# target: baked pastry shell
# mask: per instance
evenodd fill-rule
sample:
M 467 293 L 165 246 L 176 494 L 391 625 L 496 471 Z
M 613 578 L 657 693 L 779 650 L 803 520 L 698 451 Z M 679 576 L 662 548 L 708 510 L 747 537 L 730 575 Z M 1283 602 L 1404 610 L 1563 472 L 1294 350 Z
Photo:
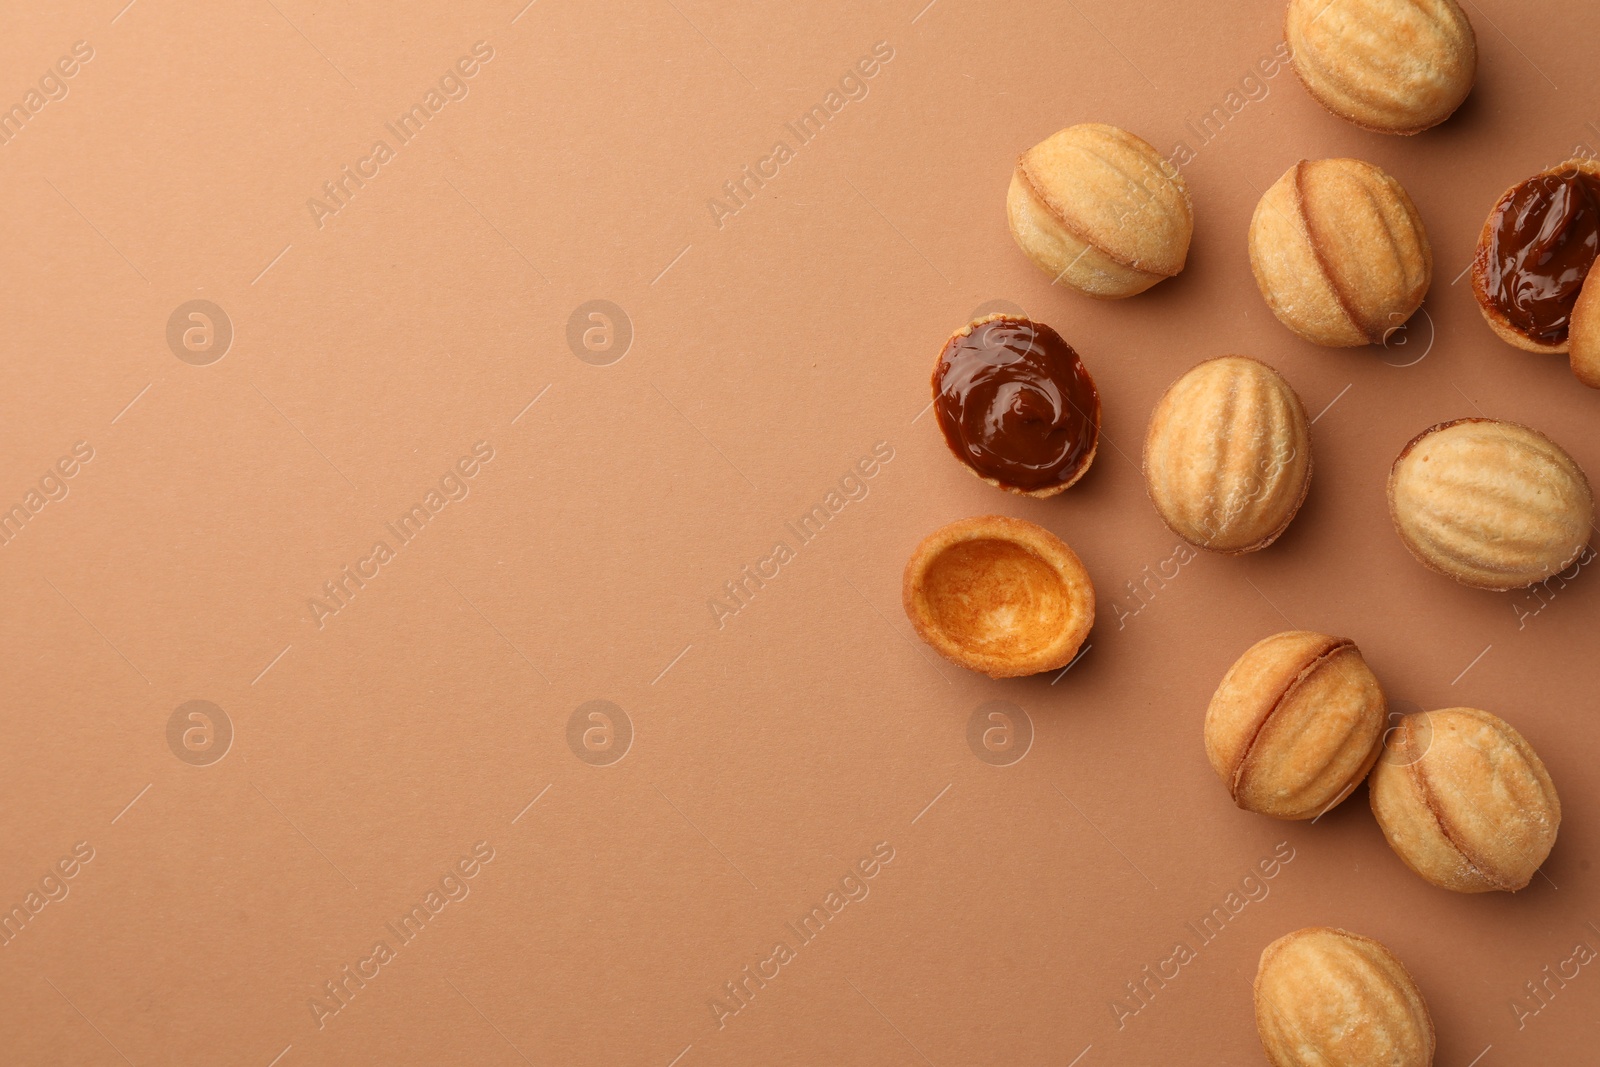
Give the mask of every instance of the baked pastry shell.
M 1482 315 L 1495 334 L 1505 342 L 1527 352 L 1560 354 L 1569 353 L 1572 334 L 1580 325 L 1575 317 L 1569 328 L 1568 338 L 1558 343 L 1542 342 L 1530 336 L 1509 320 L 1488 295 L 1489 250 L 1493 239 L 1496 221 L 1502 206 L 1520 186 L 1536 178 L 1578 172 L 1600 178 L 1600 160 L 1575 158 L 1519 181 L 1508 187 L 1494 203 L 1481 230 L 1471 269 L 1472 288 Z M 1600 308 L 1592 308 L 1587 318 L 1591 335 L 1600 332 L 1600 324 L 1593 321 L 1600 318 Z M 1591 304 L 1600 304 L 1600 296 L 1591 297 Z
M 1026 255 L 1053 279 L 1096 299 L 1119 299 L 1134 295 L 1183 270 L 1193 230 L 1193 206 L 1182 177 L 1147 141 L 1117 127 L 1090 122 L 1062 129 L 1020 155 L 1007 190 L 1007 218 L 1013 238 Z
M 959 520 L 938 529 L 917 546 L 904 569 L 902 592 L 904 610 L 919 636 L 944 657 L 964 667 L 996 678 L 1025 676 L 1066 666 L 1077 653 L 1094 623 L 1095 597 L 1091 579 L 1074 551 L 1051 532 L 1026 520 L 990 515 Z
M 1591 388 L 1600 388 L 1600 279 L 1600 271 L 1591 269 L 1572 313 L 1569 332 L 1569 362 L 1574 375 L 1583 384 Z
M 1357 158 L 1302 160 L 1289 168 L 1261 197 L 1252 215 L 1247 239 L 1252 271 L 1262 296 L 1277 319 L 1303 339 L 1325 347 L 1353 347 L 1381 343 L 1420 309 L 1431 284 L 1433 257 L 1425 225 L 1401 182 L 1378 167 Z
M 1590 268 L 1588 277 L 1584 278 L 1584 287 L 1578 295 L 1578 303 L 1573 308 L 1573 319 L 1570 330 L 1566 331 L 1566 356 L 1573 367 L 1573 376 L 1591 389 L 1600 389 L 1600 279 L 1600 271 Z
M 1206 755 L 1238 808 L 1285 820 L 1314 819 L 1346 799 L 1366 776 L 1380 753 L 1386 709 L 1383 691 L 1353 641 L 1307 631 L 1287 631 L 1258 641 L 1230 667 L 1207 707 L 1204 730 Z
M 1077 469 L 1069 479 L 1056 485 L 1032 489 L 1026 489 L 1011 485 L 978 471 L 958 452 L 954 443 L 940 430 L 940 436 L 959 465 L 981 481 L 991 486 L 1013 494 L 1040 499 L 1045 499 L 1058 495 L 1078 482 L 1090 469 L 1097 454 L 1100 437 L 1101 406 L 1097 403 L 1093 416 L 1095 432 L 1093 445 L 1081 460 Z M 1017 319 L 1022 316 L 1000 312 L 972 320 L 952 333 L 941 346 L 935 357 L 931 381 L 934 402 L 936 403 L 940 394 L 939 372 L 945 350 L 953 339 L 969 333 L 975 328 L 988 322 L 1000 319 Z

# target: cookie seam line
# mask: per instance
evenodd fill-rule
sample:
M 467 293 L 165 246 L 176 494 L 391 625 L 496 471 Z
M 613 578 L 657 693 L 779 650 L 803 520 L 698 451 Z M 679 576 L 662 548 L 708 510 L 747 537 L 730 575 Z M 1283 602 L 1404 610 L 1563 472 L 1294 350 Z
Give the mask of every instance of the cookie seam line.
M 1161 278 L 1171 278 L 1182 272 L 1182 267 L 1169 271 L 1144 264 L 1103 247 L 1088 235 L 1047 197 L 1034 179 L 1024 156 L 1018 160 L 1017 170 L 1029 192 L 1044 210 L 1047 215 L 1086 246 L 1093 249 L 1122 267 L 1145 274 L 1155 275 Z
M 1406 766 L 1406 773 L 1413 783 L 1423 807 L 1428 811 L 1446 842 L 1462 859 L 1494 889 L 1504 891 L 1514 891 L 1503 876 L 1466 847 L 1453 830 L 1436 799 L 1431 783 L 1421 767 L 1422 756 Z M 1407 738 L 1409 747 L 1411 729 L 1408 725 Z
M 1336 652 L 1355 647 L 1354 642 L 1348 639 L 1328 638 L 1332 643 L 1306 663 L 1287 685 L 1259 720 L 1231 775 L 1230 792 L 1236 802 L 1246 767 L 1261 735 L 1270 721 L 1288 699 L 1311 674 L 1313 670 L 1329 660 Z
M 1342 313 L 1353 330 L 1368 344 L 1377 343 L 1381 338 L 1373 338 L 1367 323 L 1357 317 L 1352 301 L 1333 272 L 1321 245 L 1310 215 L 1306 207 L 1304 188 L 1306 167 L 1309 161 L 1301 160 L 1295 167 L 1295 178 L 1293 183 L 1296 211 L 1309 247 L 1320 272 Z

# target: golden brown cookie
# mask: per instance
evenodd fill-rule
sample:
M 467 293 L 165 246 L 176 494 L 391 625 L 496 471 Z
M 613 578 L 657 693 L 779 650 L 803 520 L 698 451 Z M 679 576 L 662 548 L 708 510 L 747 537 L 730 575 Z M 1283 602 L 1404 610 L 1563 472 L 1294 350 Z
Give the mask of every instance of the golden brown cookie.
M 1600 248 L 1600 160 L 1572 159 L 1510 187 L 1496 202 L 1481 231 L 1471 271 L 1473 290 L 1484 318 L 1502 340 L 1524 350 L 1543 353 L 1568 353 L 1569 335 L 1576 303 Z
M 1366 129 L 1389 134 L 1414 134 L 1444 121 L 1462 104 L 1473 86 L 1477 60 L 1476 37 L 1468 18 L 1454 0 L 1289 0 L 1286 19 L 1286 39 L 1292 51 L 1292 66 L 1312 97 L 1332 113 Z
M 1431 1067 L 1435 1049 L 1435 1033 L 1429 1010 L 1412 976 L 1394 954 L 1375 940 L 1334 928 L 1310 927 L 1285 935 L 1263 950 L 1254 984 L 1254 1001 L 1258 1033 L 1269 1061 L 1277 1067 Z
M 1073 550 L 1048 530 L 1028 521 L 1000 516 L 983 516 L 956 521 L 935 531 L 916 548 L 905 568 L 902 593 L 905 612 L 921 638 L 952 662 L 996 678 L 1027 675 L 1063 667 L 1070 663 L 1092 627 L 1095 607 L 1094 589 L 1088 574 Z
M 1192 203 L 1178 170 L 1145 141 L 1117 127 L 1090 123 L 1065 128 L 1022 154 L 1015 168 L 1007 194 L 1008 222 L 1018 246 L 1055 281 L 1097 298 L 1119 298 L 1134 295 L 1183 270 L 1193 229 Z
M 1267 547 L 1285 530 L 1307 495 L 1312 468 L 1309 422 L 1297 394 L 1275 370 L 1261 362 L 1244 356 L 1225 356 L 1201 362 L 1174 382 L 1156 405 L 1147 430 L 1143 464 L 1149 496 L 1167 527 L 1194 545 L 1227 554 L 1239 554 Z
M 1248 230 L 1251 264 L 1260 290 L 1276 317 L 1299 336 L 1322 346 L 1347 347 L 1379 343 L 1408 320 L 1423 301 L 1431 281 L 1432 252 L 1422 220 L 1399 182 L 1373 165 L 1352 158 L 1297 162 L 1261 197 Z
M 1581 383 L 1591 388 L 1600 388 L 1600 280 L 1600 273 L 1591 269 L 1572 312 L 1569 333 L 1569 360 L 1572 371 Z
M 1515 891 L 1526 887 L 1553 847 L 1561 820 L 1561 807 L 1553 782 L 1538 755 L 1514 728 L 1489 712 L 1471 708 L 1454 708 L 1406 715 L 1389 735 L 1383 756 L 1370 779 L 1370 803 L 1390 846 L 1410 868 L 1432 884 L 1458 892 Z
M 1382 690 L 1353 641 L 1305 631 L 1290 631 L 1265 638 L 1246 651 L 1226 674 L 1207 708 L 1204 731 L 1206 755 L 1239 808 L 1281 819 L 1312 819 L 1339 803 L 1365 778 L 1381 747 L 1386 706 Z
M 1565 569 L 1589 544 L 1595 505 L 1587 478 L 1570 455 L 1541 433 L 1513 423 L 1471 417 L 1441 424 L 1424 431 L 1405 446 L 1393 465 L 1388 482 L 1388 501 L 1393 522 L 1407 548 L 1426 566 L 1467 585 L 1492 591 L 1524 587 Z

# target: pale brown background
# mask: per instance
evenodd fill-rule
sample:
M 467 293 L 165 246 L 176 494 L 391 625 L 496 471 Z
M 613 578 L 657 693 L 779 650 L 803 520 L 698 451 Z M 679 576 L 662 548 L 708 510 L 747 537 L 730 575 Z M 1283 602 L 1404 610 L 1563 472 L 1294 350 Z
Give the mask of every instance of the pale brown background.
M 1248 985 L 1261 947 L 1300 925 L 1337 924 L 1383 939 L 1415 972 L 1437 1020 L 1440 1065 L 1577 1063 L 1594 1054 L 1600 971 L 1589 966 L 1519 1032 L 1509 1003 L 1580 940 L 1596 946 L 1596 577 L 1588 572 L 1549 601 L 1462 589 L 1416 565 L 1389 528 L 1382 483 L 1396 450 L 1426 425 L 1480 412 L 1535 425 L 1600 472 L 1599 402 L 1558 361 L 1520 354 L 1492 339 L 1461 281 L 1486 210 L 1507 185 L 1600 140 L 1595 9 L 1556 0 L 1466 2 L 1482 51 L 1477 90 L 1448 125 L 1409 140 L 1364 133 L 1322 112 L 1285 71 L 1204 146 L 1189 130 L 1280 41 L 1280 3 L 817 3 L 457 3 L 112 1 L 11 7 L 0 18 L 0 101 L 10 104 L 79 39 L 96 55 L 0 154 L 5 256 L 0 500 L 8 507 L 80 439 L 96 456 L 0 555 L 5 742 L 0 748 L 0 903 L 15 904 L 80 840 L 97 855 L 0 955 L 4 1061 L 31 1064 L 838 1064 L 1258 1064 Z M 1421 883 L 1389 852 L 1360 794 L 1315 825 L 1275 823 L 1234 810 L 1202 756 L 1200 716 L 1221 672 L 1252 641 L 1291 624 L 1354 637 L 1399 708 L 1478 704 L 1510 719 L 1548 761 L 1567 814 L 1544 876 L 1518 895 L 1455 896 Z M 1317 413 L 1312 496 L 1287 536 L 1257 557 L 1195 559 L 1137 614 L 1127 584 L 1174 553 L 1136 470 L 1146 413 L 1172 377 L 1225 351 L 1267 359 Z M 1315 350 L 1273 320 L 1251 281 L 1243 237 L 1258 194 L 1298 158 L 1340 155 L 1373 160 L 1406 184 L 1427 223 L 1437 262 L 1426 314 L 1386 350 Z M 1099 305 L 1050 286 L 1006 234 L 1002 198 L 1015 154 L 1064 124 L 1119 123 L 1168 151 L 1183 139 L 1198 223 L 1187 272 L 1133 301 Z M 1101 594 L 1091 651 L 1066 676 L 995 683 L 932 660 L 899 610 L 900 567 L 916 540 L 942 522 L 986 511 L 1031 517 L 1078 549 Z M 923 410 L 932 356 L 950 329 L 994 298 L 1018 303 L 1078 346 L 1105 396 L 1104 444 L 1090 476 L 1062 498 L 1032 502 L 991 491 L 950 460 Z M 496 458 L 350 605 L 318 630 L 306 603 L 480 439 Z M 497 855 L 425 932 L 319 1031 L 307 1002 L 480 839 Z M 896 453 L 856 501 L 720 631 L 706 604 L 880 440 Z M 320 231 L 305 204 L 480 39 L 496 58 Z M 749 205 L 717 229 L 705 204 L 881 40 L 895 58 Z M 722 1030 L 707 1002 L 882 840 L 896 859 Z M 1211 945 L 1119 1032 L 1109 1004 L 1283 840 L 1296 857 Z M 192 367 L 166 347 L 167 316 L 194 297 L 221 304 L 237 332 L 225 359 Z M 637 734 L 621 763 L 591 767 L 567 747 L 568 716 L 596 697 L 620 704 Z M 567 317 L 591 298 L 624 307 L 636 334 L 625 359 L 594 367 L 567 348 Z M 167 747 L 167 719 L 191 698 L 223 707 L 237 735 L 221 762 L 192 767 Z M 1020 763 L 986 765 L 965 740 L 973 709 L 999 698 L 1026 709 L 1037 735 Z

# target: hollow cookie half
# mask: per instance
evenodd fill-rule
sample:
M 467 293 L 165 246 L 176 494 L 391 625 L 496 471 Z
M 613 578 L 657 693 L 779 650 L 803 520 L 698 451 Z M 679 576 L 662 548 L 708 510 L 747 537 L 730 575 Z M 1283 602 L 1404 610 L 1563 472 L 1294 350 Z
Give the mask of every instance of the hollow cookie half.
M 1072 549 L 1048 530 L 1025 520 L 990 515 L 959 520 L 935 531 L 914 550 L 903 573 L 903 608 L 920 637 L 943 656 L 964 667 L 996 678 L 1022 676 L 1063 667 L 1072 661 L 1094 623 L 1095 595 L 1089 575 Z

